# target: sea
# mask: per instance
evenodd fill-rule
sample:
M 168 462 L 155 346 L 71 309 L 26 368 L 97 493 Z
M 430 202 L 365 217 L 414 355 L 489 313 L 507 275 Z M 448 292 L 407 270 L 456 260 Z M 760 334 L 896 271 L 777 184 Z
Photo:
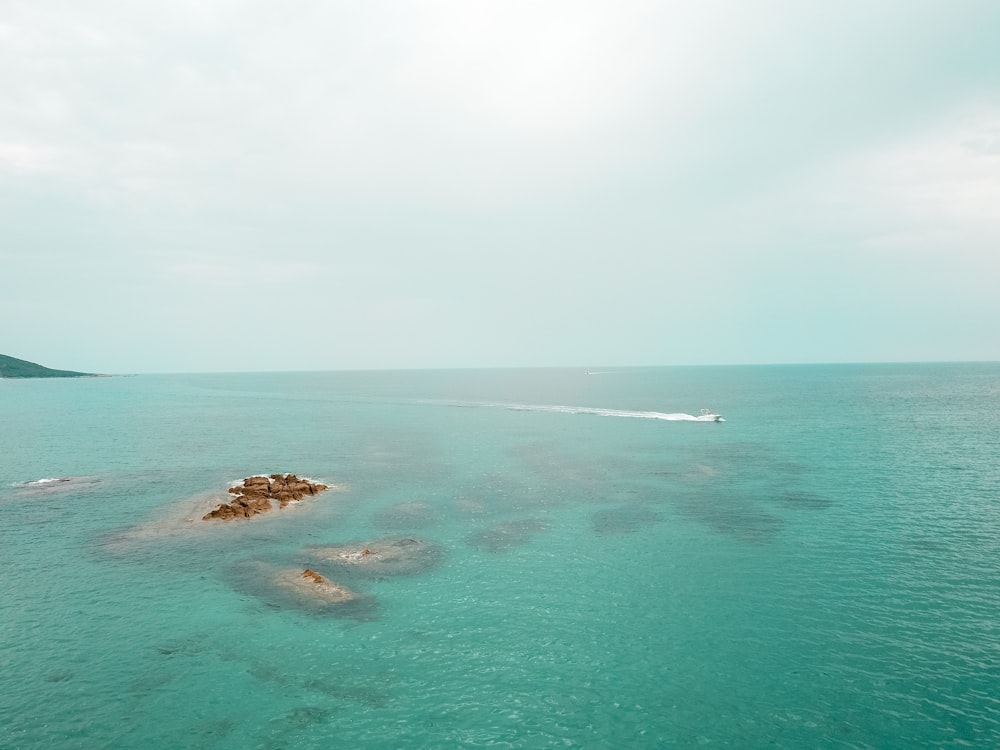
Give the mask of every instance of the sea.
M 1000 364 L 969 363 L 202 374 L 0 381 L 0 747 L 9 750 L 80 748 L 263 748 L 1000 748 Z M 331 489 L 248 520 L 202 521 L 244 477 L 290 472 Z M 329 549 L 389 549 L 401 553 L 395 564 L 363 566 L 340 561 Z M 294 581 L 307 569 L 350 592 L 349 600 L 331 603 Z M 704 407 L 725 421 L 698 421 Z

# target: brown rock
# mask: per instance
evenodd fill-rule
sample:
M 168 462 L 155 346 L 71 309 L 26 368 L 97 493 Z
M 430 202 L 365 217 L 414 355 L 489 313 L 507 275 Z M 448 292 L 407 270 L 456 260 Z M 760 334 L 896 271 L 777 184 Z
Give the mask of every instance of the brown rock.
M 324 605 L 339 604 L 353 600 L 358 596 L 355 592 L 347 588 L 327 579 L 310 569 L 301 572 L 285 569 L 276 572 L 272 577 L 273 584 L 305 603 Z
M 277 500 L 280 508 L 284 508 L 291 502 L 299 500 L 307 495 L 314 495 L 327 489 L 326 485 L 310 482 L 300 479 L 293 474 L 283 475 L 274 473 L 270 477 L 256 476 L 246 478 L 242 484 L 229 488 L 227 492 L 235 497 L 228 503 L 224 503 L 204 516 L 202 520 L 217 519 L 249 518 L 272 510 L 272 499 Z
M 312 570 L 308 568 L 302 572 L 302 577 L 311 580 L 316 583 L 322 583 L 326 580 L 319 574 Z

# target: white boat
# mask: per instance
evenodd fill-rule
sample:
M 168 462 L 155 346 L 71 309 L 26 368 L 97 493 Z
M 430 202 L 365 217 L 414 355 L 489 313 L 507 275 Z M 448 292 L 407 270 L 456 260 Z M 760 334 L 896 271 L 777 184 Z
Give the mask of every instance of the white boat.
M 700 415 L 695 418 L 698 421 L 707 421 L 722 422 L 726 420 L 720 415 L 712 412 L 708 409 L 701 409 Z

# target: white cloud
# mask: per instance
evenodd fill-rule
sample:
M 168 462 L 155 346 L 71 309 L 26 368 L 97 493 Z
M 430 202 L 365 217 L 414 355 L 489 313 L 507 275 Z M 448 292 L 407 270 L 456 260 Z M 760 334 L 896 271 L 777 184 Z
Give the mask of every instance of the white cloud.
M 347 200 L 490 205 L 576 191 L 647 160 L 651 149 L 663 149 L 671 118 L 689 118 L 684 102 L 723 61 L 703 42 L 707 35 L 722 43 L 711 11 L 690 3 L 665 8 L 657 2 L 534 2 L 507 3 L 389 2 L 359 9 L 346 5 L 305 4 L 294 13 L 224 2 L 153 6 L 143 14 L 115 4 L 66 5 L 57 11 L 20 3 L 19 49 L 0 58 L 13 76 L 0 99 L 0 116 L 14 140 L 32 137 L 62 155 L 61 168 L 100 184 L 99 195 L 121 188 L 126 197 L 141 183 L 166 205 L 191 199 L 193 190 L 208 199 L 273 189 Z M 134 156 L 120 149 L 121 142 L 164 142 L 175 158 L 134 175 Z
M 45 171 L 52 168 L 55 158 L 55 150 L 46 147 L 22 142 L 0 142 L 0 172 L 5 168 L 11 170 L 24 173 Z
M 873 166 L 874 177 L 885 189 L 898 208 L 916 220 L 936 217 L 958 223 L 983 223 L 1000 228 L 1000 109 L 978 113 L 945 131 L 896 148 L 880 157 Z
M 512 2 L 500 4 L 480 3 L 429 3 L 411 17 L 412 27 L 400 40 L 402 49 L 395 72 L 405 95 L 445 117 L 459 118 L 485 132 L 520 138 L 565 139 L 587 133 L 632 112 L 655 64 L 678 41 L 650 33 L 656 13 L 647 5 Z
M 997 263 L 996 247 L 1000 237 L 1000 107 L 979 105 L 954 114 L 936 128 L 855 160 L 843 171 L 852 173 L 850 180 L 841 183 L 840 203 L 852 205 L 852 212 L 871 228 L 864 245 L 873 250 L 945 253 L 956 263 L 963 259 Z

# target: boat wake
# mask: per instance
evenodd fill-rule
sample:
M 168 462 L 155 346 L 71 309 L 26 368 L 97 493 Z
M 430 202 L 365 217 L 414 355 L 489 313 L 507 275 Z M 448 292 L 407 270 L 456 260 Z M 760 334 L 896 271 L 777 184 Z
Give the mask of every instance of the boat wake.
M 484 402 L 476 404 L 461 404 L 482 406 L 519 411 L 593 415 L 598 416 L 669 421 L 718 422 L 725 421 L 720 415 L 703 408 L 698 416 L 686 413 L 666 413 L 654 411 L 637 411 L 592 407 L 557 405 L 542 405 Z

